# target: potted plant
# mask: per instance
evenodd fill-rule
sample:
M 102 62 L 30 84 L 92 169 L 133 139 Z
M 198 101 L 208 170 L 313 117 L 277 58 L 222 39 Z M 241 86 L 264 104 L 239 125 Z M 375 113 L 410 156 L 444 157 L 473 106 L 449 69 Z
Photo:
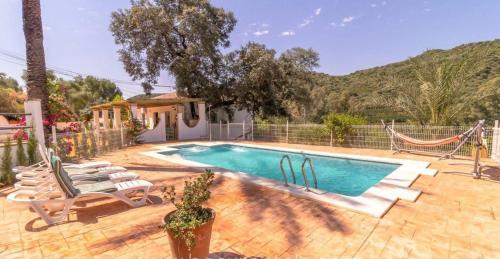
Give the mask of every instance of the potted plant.
M 212 227 L 215 217 L 215 211 L 209 208 L 205 208 L 202 206 L 210 197 L 210 193 L 209 188 L 213 181 L 215 175 L 210 170 L 206 170 L 201 177 L 199 177 L 194 180 L 190 179 L 185 182 L 185 186 L 183 194 L 179 201 L 177 202 L 175 190 L 174 186 L 164 187 L 162 189 L 164 199 L 169 200 L 177 209 L 169 213 L 163 218 L 162 226 L 168 235 L 173 258 L 206 258 L 209 253 L 210 242 Z

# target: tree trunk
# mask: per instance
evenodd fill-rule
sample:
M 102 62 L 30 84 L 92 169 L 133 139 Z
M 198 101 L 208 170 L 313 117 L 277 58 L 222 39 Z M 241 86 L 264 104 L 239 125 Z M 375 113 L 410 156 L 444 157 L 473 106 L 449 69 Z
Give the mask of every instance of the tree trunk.
M 41 16 L 40 0 L 22 0 L 23 16 L 23 27 L 26 43 L 27 76 L 27 94 L 29 100 L 37 99 L 41 100 L 42 111 L 42 115 L 45 119 L 49 112 L 49 99 L 47 85 L 46 67 L 45 60 L 43 42 L 43 34 Z M 46 143 L 50 143 L 47 140 L 48 137 L 47 130 L 45 130 Z

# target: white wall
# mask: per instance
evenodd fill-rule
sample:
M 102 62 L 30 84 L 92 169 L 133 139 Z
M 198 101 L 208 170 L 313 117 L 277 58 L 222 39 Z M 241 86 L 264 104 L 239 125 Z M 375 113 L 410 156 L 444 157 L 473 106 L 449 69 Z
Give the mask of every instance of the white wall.
M 205 103 L 198 103 L 199 117 L 198 123 L 192 128 L 187 126 L 184 122 L 182 113 L 177 113 L 178 136 L 178 140 L 183 140 L 196 139 L 205 138 L 208 136 L 207 131 L 207 122 L 205 108 Z
M 159 117 L 159 121 L 156 127 L 152 129 L 147 130 L 140 135 L 138 136 L 139 140 L 145 143 L 157 142 L 161 142 L 166 141 L 165 119 L 165 114 L 160 112 Z

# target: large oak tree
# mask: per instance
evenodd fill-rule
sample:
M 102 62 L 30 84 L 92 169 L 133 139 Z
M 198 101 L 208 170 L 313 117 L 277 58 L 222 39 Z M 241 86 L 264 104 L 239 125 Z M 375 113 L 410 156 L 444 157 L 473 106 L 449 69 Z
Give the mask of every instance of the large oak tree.
M 218 69 L 222 60 L 221 48 L 230 46 L 229 35 L 237 21 L 231 12 L 212 6 L 208 0 L 134 0 L 130 8 L 113 12 L 110 28 L 115 38 L 116 43 L 121 46 L 119 54 L 126 70 L 134 80 L 142 80 L 145 93 L 152 90 L 151 84 L 156 84 L 162 71 L 167 71 L 175 77 L 177 90 L 181 94 L 191 97 L 205 96 L 214 84 L 219 73 Z

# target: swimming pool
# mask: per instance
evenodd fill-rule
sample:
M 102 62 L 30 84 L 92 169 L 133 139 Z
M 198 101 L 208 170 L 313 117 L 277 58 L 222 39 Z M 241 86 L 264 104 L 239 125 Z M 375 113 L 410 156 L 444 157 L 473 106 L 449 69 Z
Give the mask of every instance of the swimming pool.
M 286 147 L 282 145 L 226 142 L 202 142 L 176 143 L 153 146 L 151 151 L 139 152 L 143 155 L 198 170 L 212 169 L 216 174 L 239 181 L 247 182 L 283 192 L 296 196 L 319 201 L 376 217 L 382 217 L 393 205 L 399 199 L 414 203 L 422 191 L 410 187 L 420 175 L 434 176 L 438 170 L 427 168 L 430 162 L 402 159 L 398 159 L 385 156 L 371 156 L 352 154 L 336 153 Z M 306 163 L 306 170 L 311 189 L 306 191 L 301 171 L 301 166 L 305 156 L 310 158 L 313 162 L 318 179 L 318 189 L 313 189 L 313 183 L 310 170 Z M 285 154 L 291 157 L 296 177 L 297 184 L 293 184 L 290 174 L 290 170 L 285 160 L 283 165 L 287 175 L 289 186 L 285 186 L 280 167 L 280 160 Z M 307 148 L 306 144 L 300 148 Z
M 306 157 L 311 159 L 313 163 L 318 185 L 317 189 L 349 196 L 358 196 L 379 182 L 385 177 L 401 166 L 401 164 L 377 162 L 317 155 L 313 154 L 273 150 L 228 144 L 210 146 L 194 145 L 187 145 L 175 146 L 177 150 L 160 152 L 159 154 L 179 156 L 184 159 L 252 175 L 271 179 L 283 182 L 283 177 L 280 167 L 280 161 L 284 155 L 289 155 L 296 177 L 296 184 L 305 186 L 301 165 Z M 284 161 L 283 166 L 289 183 L 293 183 L 292 175 L 287 161 Z M 306 164 L 305 168 L 308 178 L 309 186 L 313 187 L 313 181 L 309 166 Z

